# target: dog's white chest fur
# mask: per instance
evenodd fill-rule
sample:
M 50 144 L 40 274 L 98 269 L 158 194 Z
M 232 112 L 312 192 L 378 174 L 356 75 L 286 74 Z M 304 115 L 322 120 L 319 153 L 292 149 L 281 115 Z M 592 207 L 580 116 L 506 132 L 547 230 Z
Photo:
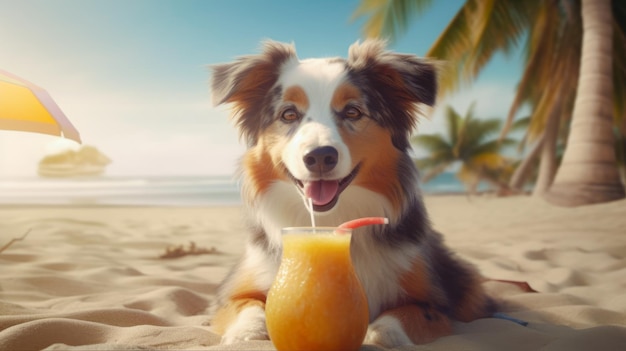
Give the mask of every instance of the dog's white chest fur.
M 410 268 L 412 261 L 418 253 L 418 249 L 412 245 L 405 248 L 396 248 L 382 247 L 371 238 L 367 238 L 361 235 L 357 235 L 352 238 L 351 252 L 353 264 L 368 298 L 370 322 L 377 318 L 384 310 L 395 307 L 398 301 L 402 300 L 406 294 L 401 287 L 399 281 L 402 275 L 407 272 Z M 369 233 L 360 233 L 366 235 Z

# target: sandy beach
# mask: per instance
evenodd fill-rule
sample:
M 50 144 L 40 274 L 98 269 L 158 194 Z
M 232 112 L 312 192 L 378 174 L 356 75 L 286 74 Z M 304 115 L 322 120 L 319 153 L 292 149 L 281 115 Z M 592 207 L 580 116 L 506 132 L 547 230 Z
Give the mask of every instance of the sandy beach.
M 23 240 L 14 242 L 0 254 L 0 350 L 128 350 L 132 349 L 255 350 L 273 350 L 271 341 L 259 341 L 223 346 L 207 324 L 207 310 L 215 296 L 216 286 L 239 257 L 246 236 L 238 207 L 52 207 L 2 206 L 0 210 L 0 247 L 27 233 Z M 425 198 L 434 227 L 444 233 L 448 244 L 459 254 L 477 265 L 487 278 L 526 281 L 537 293 L 523 291 L 514 285 L 498 282 L 485 282 L 486 287 L 500 303 L 502 312 L 529 323 L 526 327 L 508 320 L 493 318 L 455 324 L 455 334 L 426 345 L 401 347 L 397 350 L 626 350 L 626 201 L 576 208 L 559 208 L 529 197 L 502 198 L 453 196 L 433 196 Z M 176 258 L 160 258 L 169 246 L 171 254 L 179 246 L 188 251 L 193 241 L 197 255 L 186 255 Z M 371 345 L 364 345 L 361 350 L 382 350 Z

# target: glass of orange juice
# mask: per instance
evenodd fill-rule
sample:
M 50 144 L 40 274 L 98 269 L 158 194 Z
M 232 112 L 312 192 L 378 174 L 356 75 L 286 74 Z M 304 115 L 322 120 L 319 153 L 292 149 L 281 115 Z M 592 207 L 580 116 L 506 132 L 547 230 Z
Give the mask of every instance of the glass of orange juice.
M 351 229 L 332 227 L 291 227 L 282 229 L 283 246 L 282 259 L 275 281 L 269 291 L 266 302 L 266 320 L 269 336 L 278 350 L 356 350 L 360 348 L 367 330 L 369 317 L 367 299 L 352 264 L 350 252 Z

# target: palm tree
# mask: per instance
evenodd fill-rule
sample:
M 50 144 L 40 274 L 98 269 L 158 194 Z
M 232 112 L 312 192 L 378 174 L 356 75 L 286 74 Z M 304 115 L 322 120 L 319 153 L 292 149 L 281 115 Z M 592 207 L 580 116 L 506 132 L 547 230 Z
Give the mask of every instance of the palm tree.
M 460 83 L 473 80 L 496 51 L 510 52 L 527 32 L 526 65 L 505 128 L 511 124 L 515 114 L 522 104 L 528 103 L 534 106 L 532 120 L 526 139 L 530 142 L 537 140 L 543 150 L 528 155 L 541 155 L 542 165 L 539 174 L 537 194 L 550 187 L 556 168 L 555 152 L 559 129 L 566 123 L 571 113 L 576 96 L 583 28 L 579 17 L 588 11 L 582 11 L 580 4 L 586 6 L 587 0 L 570 1 L 556 0 L 537 1 L 495 0 L 491 1 L 467 0 L 426 55 L 452 62 L 442 73 L 441 82 L 442 93 L 446 94 L 458 88 Z M 574 205 L 607 201 L 624 197 L 624 189 L 616 174 L 615 157 L 603 147 L 591 147 L 583 152 L 591 156 L 584 160 L 587 166 L 570 166 L 577 158 L 568 157 L 564 160 L 565 168 L 558 174 L 566 174 L 576 168 L 575 177 L 561 175 L 555 185 L 555 190 L 546 194 L 548 200 L 564 205 Z M 354 16 L 370 16 L 363 29 L 367 36 L 388 36 L 392 39 L 405 29 L 413 16 L 425 11 L 432 1 L 426 0 L 363 0 Z M 610 0 L 602 0 L 609 9 L 609 16 L 604 16 L 605 24 L 615 33 L 613 42 L 605 37 L 603 41 L 616 49 L 606 57 L 605 66 L 615 65 L 612 75 L 614 92 L 618 98 L 614 99 L 615 116 L 622 119 L 621 131 L 626 132 L 625 106 L 626 94 L 626 3 L 614 0 L 612 10 Z M 572 135 L 588 134 L 587 126 L 572 122 Z M 592 98 L 611 106 L 611 101 L 604 99 L 606 90 Z M 592 172 L 585 173 L 579 170 L 586 168 L 596 170 L 603 175 L 594 179 Z M 581 143 L 570 153 L 579 152 L 582 145 L 596 143 L 596 138 L 590 143 Z M 608 78 L 601 83 L 611 86 L 611 73 Z M 594 114 L 590 119 L 607 120 Z M 571 137 L 568 143 L 579 140 L 581 137 Z M 592 197 L 586 192 L 598 193 Z M 614 21 L 610 15 L 611 11 L 615 14 Z M 586 191 L 574 191 L 575 187 Z
M 473 104 L 464 116 L 459 115 L 452 107 L 447 106 L 445 116 L 447 124 L 446 135 L 436 134 L 429 134 L 419 135 L 412 138 L 412 143 L 428 151 L 429 156 L 416 160 L 418 167 L 425 172 L 422 179 L 425 183 L 457 163 L 461 164 L 457 177 L 466 187 L 470 193 L 474 193 L 480 181 L 485 181 L 502 189 L 508 189 L 505 177 L 510 174 L 511 164 L 500 152 L 503 147 L 510 145 L 515 142 L 510 139 L 498 140 L 497 135 L 501 127 L 501 119 L 475 119 L 473 111 Z
M 567 146 L 559 169 L 547 195 L 549 201 L 557 204 L 574 206 L 620 199 L 625 197 L 625 193 L 618 169 L 614 146 L 612 113 L 613 99 L 612 68 L 613 36 L 613 20 L 610 0 L 582 0 L 583 42 L 578 88 Z

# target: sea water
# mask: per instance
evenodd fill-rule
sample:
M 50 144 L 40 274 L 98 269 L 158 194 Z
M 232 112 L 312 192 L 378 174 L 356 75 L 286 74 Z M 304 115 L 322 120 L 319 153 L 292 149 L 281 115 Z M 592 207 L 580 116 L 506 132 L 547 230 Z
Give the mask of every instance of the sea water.
M 241 204 L 240 184 L 232 176 L 164 176 L 128 177 L 102 176 L 104 177 L 69 179 L 58 179 L 34 177 L 0 178 L 0 204 L 79 205 L 136 205 L 159 206 L 216 206 Z M 421 186 L 423 193 L 433 194 L 460 193 L 464 191 L 463 186 L 452 173 L 444 173 Z M 486 186 L 478 189 L 485 190 Z
M 0 204 L 30 204 L 91 205 L 122 205 L 189 206 L 234 205 L 241 204 L 239 184 L 231 177 L 224 176 L 130 177 L 105 177 L 69 179 L 56 179 L 32 177 L 28 178 L 8 178 L 0 179 Z

